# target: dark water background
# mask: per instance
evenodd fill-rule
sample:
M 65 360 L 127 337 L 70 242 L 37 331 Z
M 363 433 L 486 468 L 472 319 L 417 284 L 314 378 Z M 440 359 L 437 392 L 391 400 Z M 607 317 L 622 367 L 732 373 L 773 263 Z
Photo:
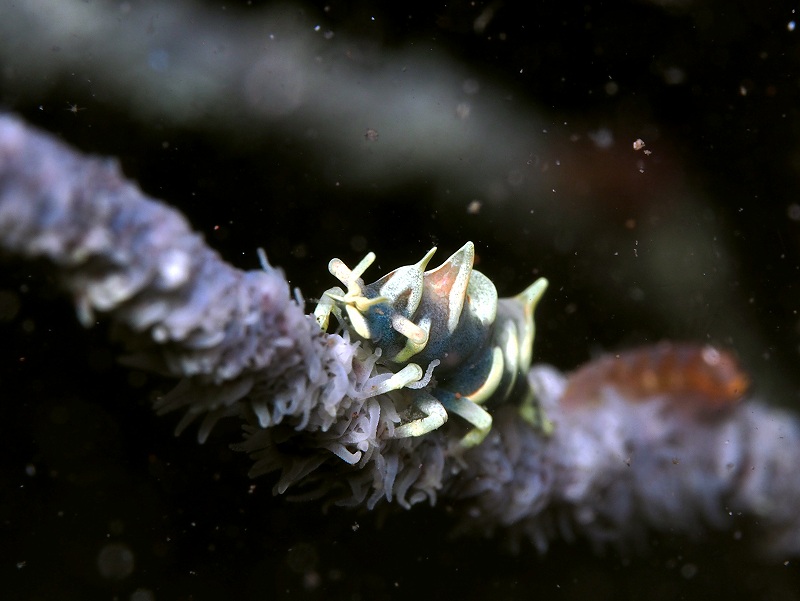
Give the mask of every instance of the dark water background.
M 707 341 L 734 348 L 754 377 L 757 396 L 790 408 L 798 405 L 798 308 L 800 41 L 792 6 L 708 1 L 668 3 L 437 3 L 420 9 L 395 3 L 307 3 L 296 12 L 374 57 L 416 45 L 463 66 L 484 89 L 502 89 L 509 106 L 538 115 L 541 134 L 494 196 L 485 187 L 466 192 L 422 163 L 415 175 L 347 184 L 350 167 L 302 130 L 264 127 L 248 138 L 136 116 L 66 75 L 35 97 L 5 73 L 0 103 L 84 151 L 114 156 L 146 192 L 177 207 L 225 258 L 241 268 L 256 268 L 259 245 L 309 299 L 334 284 L 325 267 L 332 255 L 354 263 L 369 249 L 380 257 L 372 275 L 415 261 L 435 243 L 444 257 L 469 239 L 476 243 L 481 270 L 494 279 L 502 296 L 516 293 L 540 274 L 551 279 L 551 289 L 538 311 L 535 359 L 569 370 L 600 352 L 666 339 Z M 654 532 L 647 552 L 598 554 L 581 541 L 557 544 L 544 558 L 528 547 L 513 556 L 499 540 L 451 539 L 447 505 L 389 514 L 296 504 L 271 496 L 271 479 L 248 480 L 248 459 L 227 447 L 239 437 L 237 424 L 223 425 L 200 447 L 190 432 L 174 439 L 175 416 L 156 418 L 148 403 L 170 383 L 118 366 L 106 325 L 83 331 L 47 267 L 4 262 L 0 281 L 0 538 L 0 599 L 371 599 L 404 598 L 507 599 L 800 599 L 800 575 L 795 558 L 763 564 L 751 553 L 746 523 L 738 533 L 712 533 L 698 541 Z M 355 143 L 364 145 L 364 162 L 393 139 L 367 116 L 352 126 Z M 262 2 L 226 2 L 226 12 L 261 11 Z M 520 176 L 538 191 L 534 203 L 514 181 Z M 433 131 L 417 141 L 420 147 L 436 142 Z M 7 52 L 0 65 L 13 66 L 17 57 Z M 650 156 L 631 147 L 641 137 Z M 377 129 L 378 140 L 364 140 L 368 127 Z M 480 163 L 463 167 L 480 174 Z

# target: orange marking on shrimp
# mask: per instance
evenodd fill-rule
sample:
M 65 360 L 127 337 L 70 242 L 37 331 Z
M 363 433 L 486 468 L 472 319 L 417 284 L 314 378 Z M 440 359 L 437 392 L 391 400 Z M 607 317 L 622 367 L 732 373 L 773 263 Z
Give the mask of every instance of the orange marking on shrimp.
M 561 403 L 566 407 L 576 408 L 581 405 L 599 403 L 602 399 L 602 391 L 607 388 L 613 388 L 632 401 L 643 400 L 657 396 L 668 397 L 673 404 L 694 408 L 718 409 L 731 406 L 738 402 L 747 390 L 750 382 L 748 377 L 731 353 L 706 345 L 664 342 L 659 344 L 626 351 L 618 354 L 604 356 L 585 365 L 570 376 Z

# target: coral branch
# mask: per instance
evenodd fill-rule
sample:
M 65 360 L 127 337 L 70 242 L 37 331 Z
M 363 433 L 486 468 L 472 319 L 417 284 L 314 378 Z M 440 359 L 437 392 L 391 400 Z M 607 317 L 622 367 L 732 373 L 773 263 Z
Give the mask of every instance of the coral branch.
M 528 537 L 543 550 L 551 539 L 580 535 L 600 544 L 634 545 L 650 527 L 695 535 L 705 529 L 731 528 L 738 513 L 757 517 L 766 552 L 797 554 L 800 550 L 800 526 L 795 508 L 800 500 L 800 482 L 792 462 L 800 453 L 800 429 L 796 417 L 752 402 L 700 411 L 662 391 L 639 397 L 614 381 L 597 391 L 597 399 L 561 403 L 568 382 L 555 368 L 535 367 L 528 376 L 554 429 L 548 436 L 531 428 L 512 406 L 494 410 L 494 426 L 484 443 L 465 452 L 456 448 L 464 426 L 454 419 L 445 427 L 416 438 L 394 439 L 392 433 L 409 403 L 406 389 L 375 396 L 368 392 L 387 377 L 375 353 L 337 335 L 324 334 L 291 295 L 287 282 L 277 269 L 245 273 L 223 262 L 189 227 L 179 212 L 146 197 L 123 178 L 114 162 L 84 157 L 7 115 L 0 117 L 0 248 L 21 258 L 49 260 L 75 298 L 81 320 L 89 326 L 96 312 L 115 323 L 131 350 L 133 363 L 182 379 L 179 385 L 156 405 L 159 411 L 186 410 L 179 429 L 201 416 L 200 438 L 204 438 L 219 418 L 233 416 L 245 422 L 246 440 L 236 446 L 254 457 L 253 476 L 280 470 L 276 492 L 292 489 L 304 497 L 324 496 L 346 504 L 373 506 L 384 499 L 405 506 L 443 496 L 460 511 L 465 529 L 490 533 L 502 527 Z

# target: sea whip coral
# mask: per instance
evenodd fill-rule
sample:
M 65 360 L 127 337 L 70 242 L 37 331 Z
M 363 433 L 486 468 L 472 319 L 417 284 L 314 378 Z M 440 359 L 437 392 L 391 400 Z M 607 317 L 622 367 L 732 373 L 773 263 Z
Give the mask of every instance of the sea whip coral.
M 793 462 L 800 453 L 800 428 L 795 416 L 750 401 L 705 412 L 686 411 L 686 402 L 661 389 L 640 397 L 612 381 L 596 389 L 596 398 L 561 403 L 569 382 L 556 369 L 535 365 L 528 377 L 554 430 L 547 435 L 531 428 L 511 405 L 495 410 L 493 428 L 483 443 L 465 452 L 454 445 L 462 431 L 445 427 L 416 438 L 394 439 L 391 435 L 408 400 L 401 390 L 367 398 L 361 391 L 386 375 L 376 365 L 376 352 L 335 334 L 324 334 L 296 301 L 279 269 L 243 272 L 223 262 L 171 207 L 147 198 L 123 178 L 115 162 L 82 156 L 10 116 L 0 116 L 0 249 L 24 259 L 47 259 L 73 294 L 81 321 L 90 325 L 96 312 L 116 325 L 131 350 L 130 362 L 181 379 L 175 390 L 157 403 L 158 411 L 184 410 L 180 428 L 201 417 L 200 438 L 222 417 L 235 417 L 245 422 L 246 439 L 236 446 L 254 457 L 253 475 L 281 470 L 276 492 L 294 489 L 298 494 L 371 507 L 383 499 L 405 506 L 443 496 L 460 512 L 464 529 L 492 533 L 500 527 L 527 536 L 542 550 L 552 538 L 582 535 L 599 544 L 635 544 L 649 527 L 695 534 L 700 527 L 727 528 L 737 512 L 757 517 L 765 552 L 796 555 L 800 550 L 800 519 L 795 509 L 800 501 L 800 481 Z

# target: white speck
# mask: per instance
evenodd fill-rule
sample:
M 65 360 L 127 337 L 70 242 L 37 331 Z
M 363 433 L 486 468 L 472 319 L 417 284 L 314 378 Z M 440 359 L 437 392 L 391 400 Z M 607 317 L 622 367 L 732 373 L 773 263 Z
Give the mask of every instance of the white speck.
M 796 25 L 795 21 L 789 21 L 787 25 L 787 30 L 791 32 L 795 30 Z
M 175 250 L 165 254 L 159 268 L 159 274 L 164 285 L 169 289 L 173 289 L 184 284 L 189 275 L 191 263 L 190 257 L 186 253 Z
M 609 149 L 614 143 L 614 139 L 611 130 L 607 128 L 600 128 L 600 129 L 588 132 L 588 136 L 598 149 Z
M 464 80 L 462 84 L 462 89 L 465 94 L 469 95 L 473 95 L 479 92 L 480 88 L 480 83 L 475 78 L 469 78 Z
M 155 597 L 153 592 L 148 589 L 139 588 L 135 590 L 130 597 L 130 601 L 155 601 Z
M 666 84 L 671 85 L 678 85 L 683 83 L 686 79 L 686 74 L 684 70 L 677 66 L 670 66 L 664 70 L 662 75 L 664 80 Z
M 96 561 L 96 566 L 99 573 L 104 579 L 115 581 L 123 580 L 133 573 L 135 562 L 135 557 L 133 552 L 127 544 L 119 542 L 106 544 L 99 552 Z
M 321 28 L 320 25 L 315 25 L 317 26 L 313 26 L 315 27 L 313 28 L 315 32 L 319 32 Z

